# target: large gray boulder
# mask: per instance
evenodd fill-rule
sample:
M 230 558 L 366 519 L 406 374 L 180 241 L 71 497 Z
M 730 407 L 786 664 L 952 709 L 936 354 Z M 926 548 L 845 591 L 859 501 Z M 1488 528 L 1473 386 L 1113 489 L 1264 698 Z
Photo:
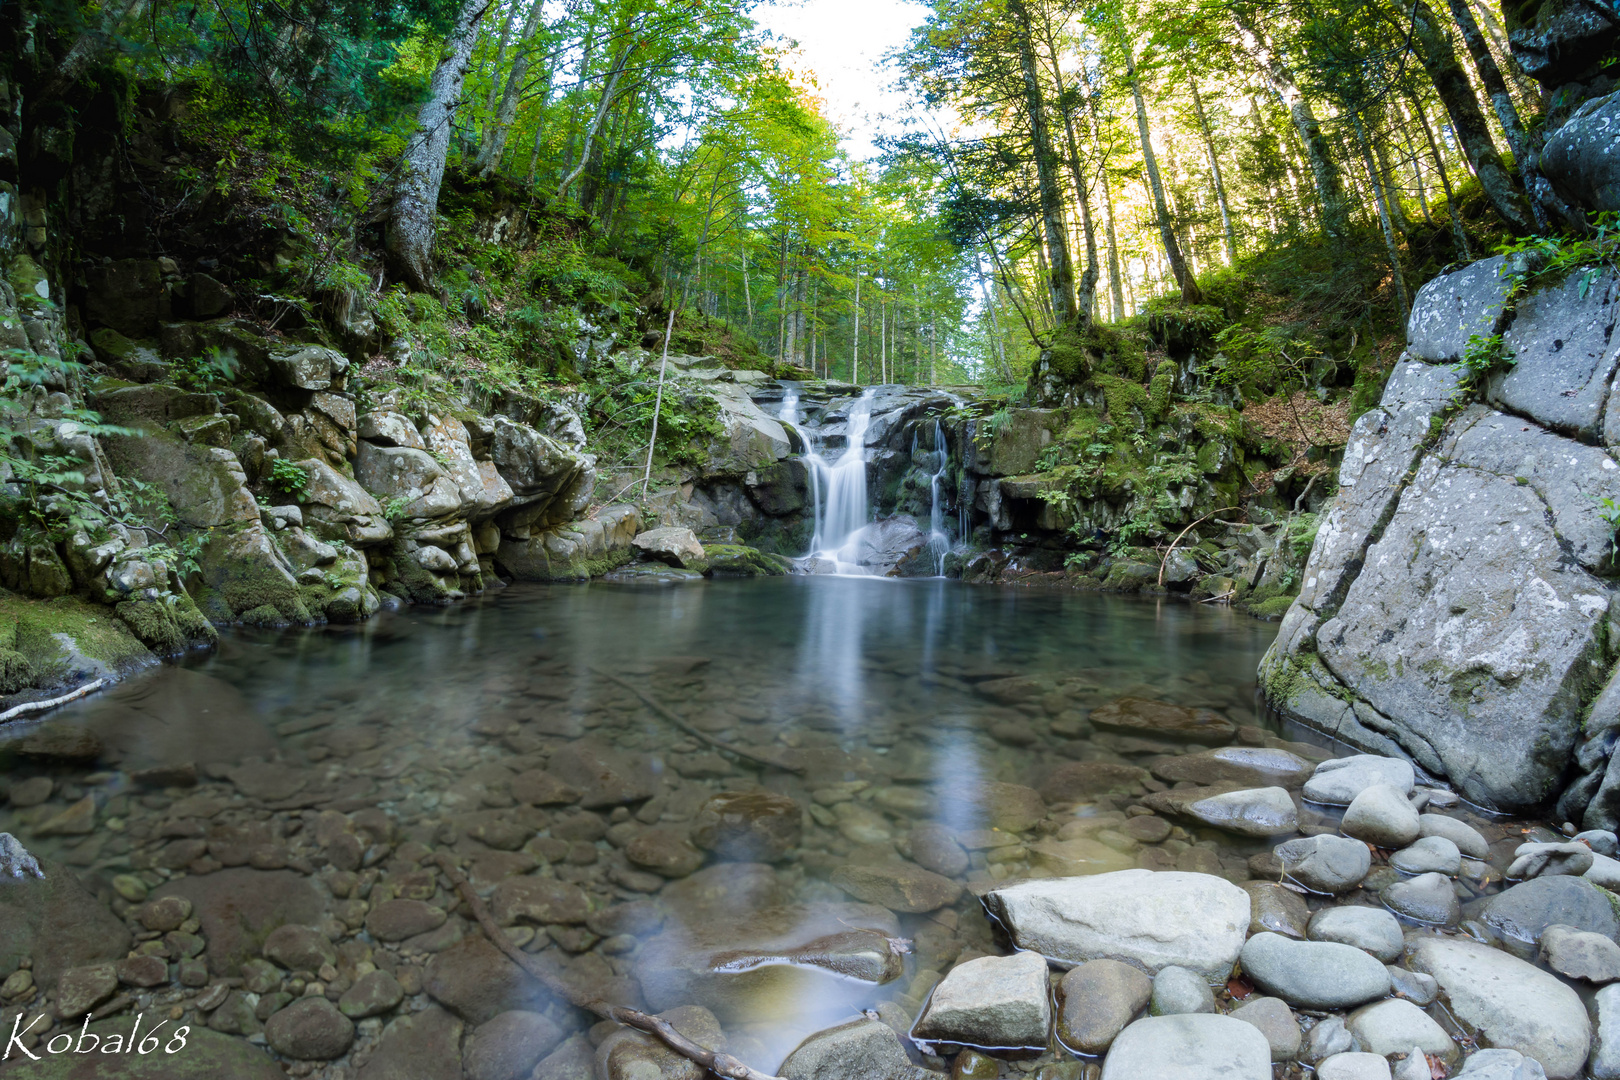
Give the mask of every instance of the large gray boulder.
M 462 509 L 464 502 L 460 489 L 433 457 L 425 451 L 404 447 L 383 447 L 362 440 L 359 445 L 355 466 L 355 478 L 364 489 L 383 501 L 397 503 L 397 516 L 418 519 L 431 519 L 451 516 Z
M 1476 262 L 1458 271 L 1436 277 L 1422 287 L 1414 299 L 1407 326 L 1408 352 L 1416 358 L 1437 363 L 1454 363 L 1464 358 L 1470 339 L 1476 336 L 1487 338 L 1499 332 L 1506 315 L 1506 303 L 1511 284 L 1505 274 L 1508 268 L 1508 256 L 1498 256 Z
M 1620 91 L 1586 102 L 1577 109 L 1564 124 L 1547 136 L 1540 158 L 1541 171 L 1561 198 L 1569 204 L 1600 212 L 1620 210 Z
M 1613 373 L 1620 356 L 1620 341 L 1610 342 L 1614 320 L 1613 304 L 1620 282 L 1611 271 L 1594 276 L 1577 270 L 1558 285 L 1544 288 L 1518 301 L 1512 324 L 1502 338 L 1515 361 L 1510 369 L 1491 378 L 1486 398 L 1493 404 L 1529 417 L 1541 425 L 1591 440 L 1600 434 Z

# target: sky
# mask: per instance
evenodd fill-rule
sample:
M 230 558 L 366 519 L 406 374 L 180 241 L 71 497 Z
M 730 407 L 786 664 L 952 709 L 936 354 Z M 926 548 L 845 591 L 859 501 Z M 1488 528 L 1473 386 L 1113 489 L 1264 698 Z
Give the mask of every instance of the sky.
M 911 104 L 908 96 L 889 88 L 896 74 L 881 63 L 885 53 L 905 43 L 911 29 L 926 20 L 928 5 L 910 0 L 771 0 L 753 9 L 755 23 L 784 39 L 795 39 L 800 45 L 790 65 L 797 70 L 813 74 L 819 92 L 826 102 L 826 114 L 844 134 L 844 148 L 853 158 L 866 159 L 876 155 L 875 137 L 900 130 L 897 120 Z

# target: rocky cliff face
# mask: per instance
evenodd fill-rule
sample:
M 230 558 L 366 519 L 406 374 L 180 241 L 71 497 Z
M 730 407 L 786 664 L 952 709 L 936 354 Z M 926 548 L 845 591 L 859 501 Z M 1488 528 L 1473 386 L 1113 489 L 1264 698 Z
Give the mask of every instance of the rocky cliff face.
M 1357 746 L 1408 757 L 1481 804 L 1511 811 L 1557 802 L 1561 818 L 1611 829 L 1620 818 L 1620 766 L 1609 766 L 1620 729 L 1620 679 L 1615 672 L 1616 503 L 1620 501 L 1620 339 L 1620 281 L 1611 269 L 1579 270 L 1562 281 L 1537 279 L 1523 298 L 1511 286 L 1533 267 L 1497 256 L 1429 282 L 1414 301 L 1405 352 L 1376 407 L 1357 421 L 1344 458 L 1340 489 L 1307 562 L 1302 589 L 1260 671 L 1268 697 L 1280 710 Z M 1612 90 L 1612 80 L 1585 70 L 1615 43 L 1614 19 L 1600 26 L 1548 2 L 1534 19 L 1514 30 L 1514 49 L 1553 96 L 1552 126 L 1540 161 L 1547 183 L 1567 201 L 1547 204 L 1567 214 L 1614 208 L 1605 176 L 1620 164 L 1620 129 L 1604 119 L 1615 97 L 1579 98 Z M 1498 336 L 1507 367 L 1465 383 L 1465 355 Z

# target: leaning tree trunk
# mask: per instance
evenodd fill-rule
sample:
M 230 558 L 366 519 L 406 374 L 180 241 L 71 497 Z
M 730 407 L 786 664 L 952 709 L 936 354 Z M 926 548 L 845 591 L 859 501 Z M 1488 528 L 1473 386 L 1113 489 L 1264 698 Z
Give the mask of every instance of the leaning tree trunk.
M 1110 180 L 1105 159 L 1099 172 L 1104 217 L 1105 235 L 1108 265 L 1111 314 L 1113 323 L 1123 322 L 1125 315 L 1125 298 Z M 1086 100 L 1086 112 L 1093 143 L 1102 147 L 1101 125 L 1093 89 L 1083 64 L 1077 71 Z
M 1165 191 L 1157 161 L 1151 142 L 1151 131 L 1145 102 L 1129 42 L 1121 35 L 1121 41 L 1125 54 L 1127 79 L 1133 93 L 1142 152 L 1162 242 L 1172 275 L 1179 287 L 1184 304 L 1194 305 L 1202 302 L 1202 294 L 1187 264 L 1170 215 Z
M 1542 181 L 1531 162 L 1526 133 L 1502 72 L 1491 52 L 1479 25 L 1467 0 L 1448 0 L 1449 6 L 1480 79 L 1490 99 L 1527 192 L 1536 192 Z M 1549 224 L 1539 199 L 1530 198 L 1530 209 L 1538 228 L 1544 229 Z
M 481 176 L 488 176 L 498 167 L 521 99 L 535 44 L 534 39 L 539 29 L 544 5 L 542 0 L 534 0 L 521 31 L 513 60 L 498 107 L 496 108 L 474 162 L 474 170 Z M 499 80 L 498 64 L 491 88 L 491 97 Z
M 1233 14 L 1245 49 L 1265 75 L 1273 91 L 1288 111 L 1303 145 L 1319 197 L 1323 231 L 1333 243 L 1343 243 L 1348 237 L 1348 209 L 1339 170 L 1333 159 L 1325 136 L 1310 104 L 1299 88 L 1290 70 L 1251 21 L 1235 10 Z
M 402 276 L 415 290 L 430 291 L 435 287 L 431 261 L 438 199 L 449 149 L 453 116 L 460 101 L 478 26 L 492 0 L 465 0 L 445 45 L 443 56 L 430 80 L 427 98 L 418 112 L 416 129 L 405 149 L 400 186 L 386 220 L 385 242 L 388 255 Z
M 1075 188 L 1087 258 L 1077 289 L 1076 308 L 1078 325 L 1085 326 L 1091 322 L 1096 305 L 1097 286 L 1100 276 L 1099 252 L 1089 190 L 1081 162 L 1073 118 L 1062 78 L 1060 52 L 1052 36 L 1050 22 L 1045 22 L 1043 28 L 1059 109 L 1063 117 L 1066 135 L 1069 167 Z
M 1214 190 L 1221 218 L 1227 254 L 1228 265 L 1235 265 L 1238 257 L 1237 241 L 1222 172 L 1211 129 L 1198 91 L 1196 78 L 1189 78 L 1189 84 L 1194 111 L 1211 169 Z
M 1049 289 L 1054 321 L 1058 327 L 1075 325 L 1078 319 L 1072 265 L 1065 225 L 1058 169 L 1047 128 L 1044 99 L 1039 83 L 1033 47 L 1031 25 L 1023 0 L 1008 0 L 1007 9 L 1015 21 L 1014 33 L 1019 47 L 1025 103 L 1029 113 L 1042 216 L 1042 223 L 1050 265 Z
M 1492 141 L 1489 128 L 1467 76 L 1457 59 L 1449 36 L 1425 0 L 1415 0 L 1413 7 L 1413 28 L 1417 54 L 1449 115 L 1453 130 L 1494 209 L 1511 228 L 1520 234 L 1532 231 L 1533 222 L 1523 197 Z
M 1362 160 L 1370 182 L 1389 259 L 1401 322 L 1404 324 L 1410 309 L 1409 296 L 1400 262 L 1400 252 L 1391 212 L 1391 195 L 1381 175 L 1381 170 L 1371 150 L 1370 139 L 1360 114 L 1352 112 L 1350 116 Z

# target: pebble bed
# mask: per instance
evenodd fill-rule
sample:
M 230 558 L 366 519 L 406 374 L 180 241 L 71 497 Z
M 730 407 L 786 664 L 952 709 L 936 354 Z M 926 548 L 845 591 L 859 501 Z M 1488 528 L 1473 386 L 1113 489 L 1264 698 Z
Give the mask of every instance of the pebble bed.
M 687 1035 L 793 1080 L 1034 1074 L 1039 1080 L 1229 1077 L 1620 1077 L 1620 955 L 1614 835 L 1489 817 L 1402 762 L 1332 748 L 1257 714 L 1251 679 L 1266 630 L 1240 616 L 1148 602 L 945 585 L 801 580 L 670 589 L 517 588 L 443 612 L 400 612 L 358 629 L 228 637 L 215 657 L 155 672 L 9 736 L 0 823 L 43 861 L 47 880 L 0 880 L 0 1031 L 43 1058 L 29 1075 L 77 1075 L 47 1049 L 64 1033 L 124 1033 L 134 1019 L 192 1028 L 182 1059 L 201 1076 L 623 1080 L 701 1075 L 656 1043 L 559 1002 L 488 943 L 433 861 L 448 852 L 513 940 L 588 994 L 666 1014 Z M 727 752 L 728 744 L 781 764 L 770 769 Z M 641 695 L 695 728 L 682 731 Z

